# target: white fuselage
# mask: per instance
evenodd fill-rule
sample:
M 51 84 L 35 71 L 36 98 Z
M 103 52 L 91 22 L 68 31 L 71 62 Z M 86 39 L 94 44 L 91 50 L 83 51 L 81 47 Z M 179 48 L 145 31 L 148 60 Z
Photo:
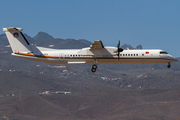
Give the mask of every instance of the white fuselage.
M 96 61 L 96 64 L 114 64 L 133 63 L 167 63 L 176 62 L 177 60 L 172 56 L 164 51 L 159 49 L 153 50 L 154 49 L 150 50 L 124 50 L 124 51 L 120 53 L 119 60 L 117 54 L 115 51 L 118 49 L 114 47 L 104 47 L 103 49 L 99 50 L 90 50 L 90 48 L 76 49 L 49 49 L 40 47 L 36 47 L 39 49 L 37 51 L 33 53 L 21 52 L 12 53 L 13 56 L 19 57 L 32 60 L 48 63 L 55 64 L 94 64 Z
M 30 44 L 21 31 L 22 31 L 22 28 L 15 28 L 12 27 L 8 28 L 3 28 L 3 31 L 5 31 L 6 35 L 11 46 L 13 52 L 11 55 L 18 57 L 36 61 L 54 64 L 93 64 L 92 67 L 91 72 L 95 72 L 97 68 L 97 64 L 113 64 L 134 63 L 168 63 L 168 68 L 172 67 L 169 63 L 179 61 L 170 55 L 166 52 L 162 50 L 123 50 L 120 46 L 120 39 L 117 45 L 117 49 L 116 47 L 104 47 L 104 46 L 101 40 L 97 40 L 93 42 L 91 46 L 87 48 L 77 49 L 52 49 L 40 47 L 37 47 Z

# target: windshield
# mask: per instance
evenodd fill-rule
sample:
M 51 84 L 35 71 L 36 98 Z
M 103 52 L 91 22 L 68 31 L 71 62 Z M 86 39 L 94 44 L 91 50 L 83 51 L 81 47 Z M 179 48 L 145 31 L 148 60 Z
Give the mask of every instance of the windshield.
M 165 51 L 160 51 L 160 54 L 169 54 Z

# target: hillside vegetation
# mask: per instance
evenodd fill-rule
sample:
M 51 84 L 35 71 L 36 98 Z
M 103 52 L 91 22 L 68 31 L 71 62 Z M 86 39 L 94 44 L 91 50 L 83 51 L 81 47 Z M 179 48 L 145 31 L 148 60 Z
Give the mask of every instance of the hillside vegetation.
M 11 49 L 5 35 L 0 35 L 0 119 L 33 120 L 113 120 L 145 120 L 143 119 L 152 120 L 173 120 L 180 119 L 179 107 L 180 103 L 180 62 L 172 63 L 172 67 L 168 69 L 166 64 L 113 64 L 99 65 L 96 73 L 91 73 L 91 65 L 53 65 L 14 57 L 10 55 Z M 26 34 L 25 35 L 31 44 L 45 47 L 56 48 L 78 48 L 89 47 L 92 43 L 83 39 L 79 40 L 54 38 L 46 33 L 40 31 L 36 36 L 31 37 Z M 71 94 L 38 94 L 47 91 L 54 93 L 57 91 L 62 91 L 71 92 Z M 136 49 L 131 46 L 126 44 L 122 46 L 125 48 Z M 142 45 L 138 45 L 136 48 L 141 49 Z

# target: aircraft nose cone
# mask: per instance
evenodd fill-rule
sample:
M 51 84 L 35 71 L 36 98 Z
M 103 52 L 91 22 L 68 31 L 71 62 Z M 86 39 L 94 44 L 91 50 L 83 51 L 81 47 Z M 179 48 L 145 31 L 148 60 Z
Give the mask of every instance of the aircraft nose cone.
M 177 62 L 179 60 L 177 59 L 171 55 L 168 55 L 169 59 L 171 59 L 171 62 Z
M 177 62 L 179 60 L 173 57 L 171 58 L 172 60 L 172 62 Z
M 176 59 L 174 59 L 176 63 L 177 61 L 179 60 L 175 58 Z

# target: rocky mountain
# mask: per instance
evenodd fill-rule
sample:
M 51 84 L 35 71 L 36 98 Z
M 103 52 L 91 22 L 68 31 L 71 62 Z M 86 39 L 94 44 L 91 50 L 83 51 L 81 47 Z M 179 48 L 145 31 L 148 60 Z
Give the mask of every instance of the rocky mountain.
M 45 40 L 50 40 L 54 39 L 52 36 L 44 32 L 38 32 L 38 34 L 32 38 L 35 40 L 40 40 L 38 41 Z
M 76 39 L 68 39 L 54 38 L 50 35 L 47 33 L 43 32 L 39 32 L 38 34 L 33 37 L 31 37 L 26 34 L 24 34 L 24 35 L 29 42 L 31 44 L 32 44 L 43 47 L 49 47 L 57 49 L 78 49 L 86 47 L 88 47 L 93 43 L 89 41 L 84 39 L 74 40 Z M 5 45 L 3 46 L 9 45 L 9 43 L 5 34 L 1 34 L 3 35 L 0 35 L 0 45 Z M 134 48 L 130 45 L 124 44 L 126 45 L 120 46 L 124 49 L 142 49 L 142 45 L 138 45 L 136 48 Z
M 180 117 L 179 111 L 180 107 L 180 93 L 178 88 L 174 90 L 170 89 L 162 90 L 160 89 L 132 91 L 128 90 L 122 90 L 115 88 L 108 87 L 105 87 L 92 91 L 86 94 L 78 95 L 61 95 L 55 94 L 38 96 L 40 95 L 30 95 L 24 98 L 18 102 L 11 102 L 18 100 L 14 97 L 7 97 L 1 98 L 0 103 L 0 114 L 2 117 L 2 119 L 10 119 L 23 120 L 21 119 L 30 120 L 59 120 L 59 118 L 62 120 L 132 120 L 130 119 L 137 120 L 157 120 L 161 119 L 168 120 L 178 120 Z M 8 106 L 6 108 L 3 106 Z
M 122 120 L 133 119 L 137 120 L 144 119 L 150 120 L 159 119 L 180 119 L 178 103 L 180 103 L 179 99 L 180 77 L 180 62 L 172 63 L 172 67 L 168 69 L 166 64 L 112 64 L 98 65 L 98 69 L 96 73 L 91 73 L 91 65 L 55 65 L 13 57 L 9 54 L 12 52 L 6 37 L 4 34 L 0 36 L 0 110 L 0 119 L 13 119 L 20 120 L 24 119 L 29 120 L 57 120 L 61 117 L 61 120 L 106 120 Z M 86 40 L 79 40 L 54 38 L 46 33 L 41 32 L 36 35 L 36 37 L 31 37 L 25 34 L 25 36 L 31 44 L 35 44 L 39 46 L 54 48 L 76 48 L 89 47 L 92 43 Z M 125 49 L 142 49 L 142 45 L 139 45 L 135 48 L 126 44 L 121 47 Z M 54 94 L 58 91 L 67 91 L 72 93 L 70 94 Z M 54 93 L 52 94 L 38 94 L 47 91 Z
M 4 45 L 3 46 L 9 45 L 9 43 L 5 34 L 1 34 L 0 37 L 0 45 Z
M 142 49 L 142 45 L 139 45 L 135 48 L 134 48 L 130 45 L 125 44 L 122 46 L 120 47 L 126 50 L 129 49 Z
M 142 49 L 142 45 L 139 44 L 136 48 L 137 49 Z

